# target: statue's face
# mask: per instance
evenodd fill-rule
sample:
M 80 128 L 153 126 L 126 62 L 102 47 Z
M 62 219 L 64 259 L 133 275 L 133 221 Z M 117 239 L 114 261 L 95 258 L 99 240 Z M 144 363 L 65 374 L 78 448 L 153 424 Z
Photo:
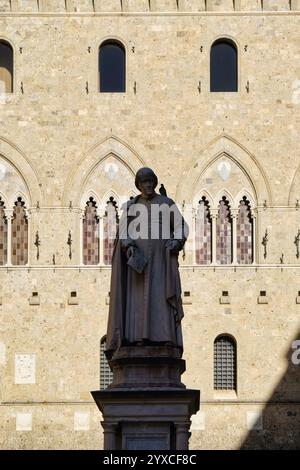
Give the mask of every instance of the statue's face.
M 146 177 L 139 182 L 139 187 L 143 197 L 147 199 L 147 198 L 151 198 L 155 193 L 155 182 L 153 179 L 153 178 Z

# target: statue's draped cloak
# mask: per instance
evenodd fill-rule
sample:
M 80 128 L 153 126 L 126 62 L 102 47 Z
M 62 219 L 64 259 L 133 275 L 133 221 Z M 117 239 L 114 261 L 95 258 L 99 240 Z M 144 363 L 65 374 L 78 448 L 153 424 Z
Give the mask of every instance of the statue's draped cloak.
M 138 196 L 127 203 L 127 207 L 124 211 L 120 223 L 119 233 L 116 239 L 112 261 L 112 269 L 110 295 L 110 303 L 106 346 L 108 358 L 123 344 L 147 341 L 154 343 L 167 343 L 183 348 L 181 322 L 183 315 L 180 280 L 178 268 L 178 254 L 174 254 L 166 247 L 167 239 L 139 238 L 133 241 L 129 238 L 124 237 L 124 224 L 126 224 L 126 234 L 128 225 L 134 218 L 126 216 L 131 205 L 137 203 L 145 205 L 148 211 L 148 220 L 150 221 L 151 213 L 150 209 L 152 204 L 166 204 L 175 208 L 180 217 L 175 217 L 171 224 L 171 237 L 178 240 L 182 249 L 185 239 L 182 233 L 182 229 L 184 222 L 174 202 L 168 197 L 156 194 L 153 198 L 148 200 Z M 147 264 L 141 275 L 127 265 L 126 250 L 130 244 L 134 244 L 147 260 Z

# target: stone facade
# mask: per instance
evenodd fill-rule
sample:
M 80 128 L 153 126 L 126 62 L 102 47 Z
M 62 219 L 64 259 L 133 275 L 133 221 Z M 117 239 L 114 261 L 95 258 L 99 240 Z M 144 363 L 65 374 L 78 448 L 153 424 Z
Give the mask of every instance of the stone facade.
M 111 196 L 119 204 L 135 193 L 134 174 L 142 165 L 151 166 L 171 196 L 185 212 L 192 206 L 194 216 L 203 195 L 207 199 L 214 224 L 217 218 L 219 201 L 225 196 L 233 212 L 233 232 L 240 229 L 238 210 L 244 195 L 250 204 L 255 236 L 254 263 L 242 265 L 237 262 L 239 254 L 234 247 L 231 265 L 197 264 L 192 234 L 184 258 L 180 257 L 185 313 L 183 328 L 187 370 L 182 380 L 189 388 L 201 389 L 201 410 L 193 420 L 190 447 L 194 449 L 300 448 L 299 421 L 300 412 L 299 367 L 292 362 L 293 342 L 300 338 L 300 304 L 296 302 L 300 289 L 300 263 L 294 241 L 300 227 L 299 108 L 300 104 L 299 29 L 300 1 L 203 0 L 108 0 L 0 0 L 0 39 L 10 42 L 14 52 L 14 93 L 0 95 L 0 162 L 5 171 L 0 182 L 0 195 L 9 224 L 18 196 L 24 202 L 28 224 L 29 262 L 24 266 L 0 266 L 0 447 L 7 449 L 98 449 L 102 444 L 99 412 L 89 392 L 100 387 L 100 341 L 106 332 L 110 270 L 100 249 L 100 266 L 83 264 L 83 221 L 86 204 L 91 196 L 97 202 L 99 226 L 103 228 L 107 202 Z M 221 36 L 236 42 L 238 53 L 238 93 L 209 93 L 210 46 Z M 98 46 L 108 38 L 120 40 L 126 49 L 126 93 L 98 93 Z M 214 338 L 224 333 L 234 336 L 237 346 L 237 392 L 213 390 L 213 364 Z M 225 306 L 219 301 L 224 290 L 229 294 Z M 36 240 L 37 231 L 40 241 L 38 258 Z M 262 241 L 266 231 L 268 240 L 264 248 Z M 189 225 L 198 226 L 194 217 Z M 224 163 L 228 171 L 219 170 Z

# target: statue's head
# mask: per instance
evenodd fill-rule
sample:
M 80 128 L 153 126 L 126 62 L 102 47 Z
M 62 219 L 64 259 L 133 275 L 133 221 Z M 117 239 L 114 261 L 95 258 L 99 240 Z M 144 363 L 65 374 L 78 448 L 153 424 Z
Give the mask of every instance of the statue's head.
M 145 167 L 143 167 L 137 171 L 135 179 L 135 184 L 136 186 L 141 192 L 144 197 L 150 197 L 154 195 L 156 186 L 157 186 L 158 182 L 157 176 L 155 174 L 152 169 Z

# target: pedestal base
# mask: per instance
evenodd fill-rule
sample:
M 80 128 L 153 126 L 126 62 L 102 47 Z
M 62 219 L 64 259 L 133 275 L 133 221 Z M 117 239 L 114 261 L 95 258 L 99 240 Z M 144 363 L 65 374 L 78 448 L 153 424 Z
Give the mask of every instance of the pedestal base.
M 158 389 L 146 390 L 107 390 L 92 392 L 93 397 L 103 415 L 102 425 L 104 430 L 104 450 L 188 450 L 188 443 L 190 423 L 190 417 L 198 411 L 200 394 L 199 390 L 162 390 Z
M 108 361 L 113 374 L 113 381 L 108 389 L 115 389 L 164 388 L 187 388 L 181 381 L 181 375 L 185 370 L 185 361 L 181 359 L 182 350 L 178 348 L 170 346 L 127 346 L 122 348 Z
M 121 347 L 108 362 L 114 374 L 113 383 L 105 390 L 91 392 L 96 403 L 103 415 L 104 443 L 104 450 L 187 450 L 191 415 L 196 413 L 199 408 L 200 392 L 196 390 L 188 390 L 181 381 L 181 375 L 185 370 L 185 361 L 181 359 L 182 349 L 170 346 L 161 346 L 142 345 Z

